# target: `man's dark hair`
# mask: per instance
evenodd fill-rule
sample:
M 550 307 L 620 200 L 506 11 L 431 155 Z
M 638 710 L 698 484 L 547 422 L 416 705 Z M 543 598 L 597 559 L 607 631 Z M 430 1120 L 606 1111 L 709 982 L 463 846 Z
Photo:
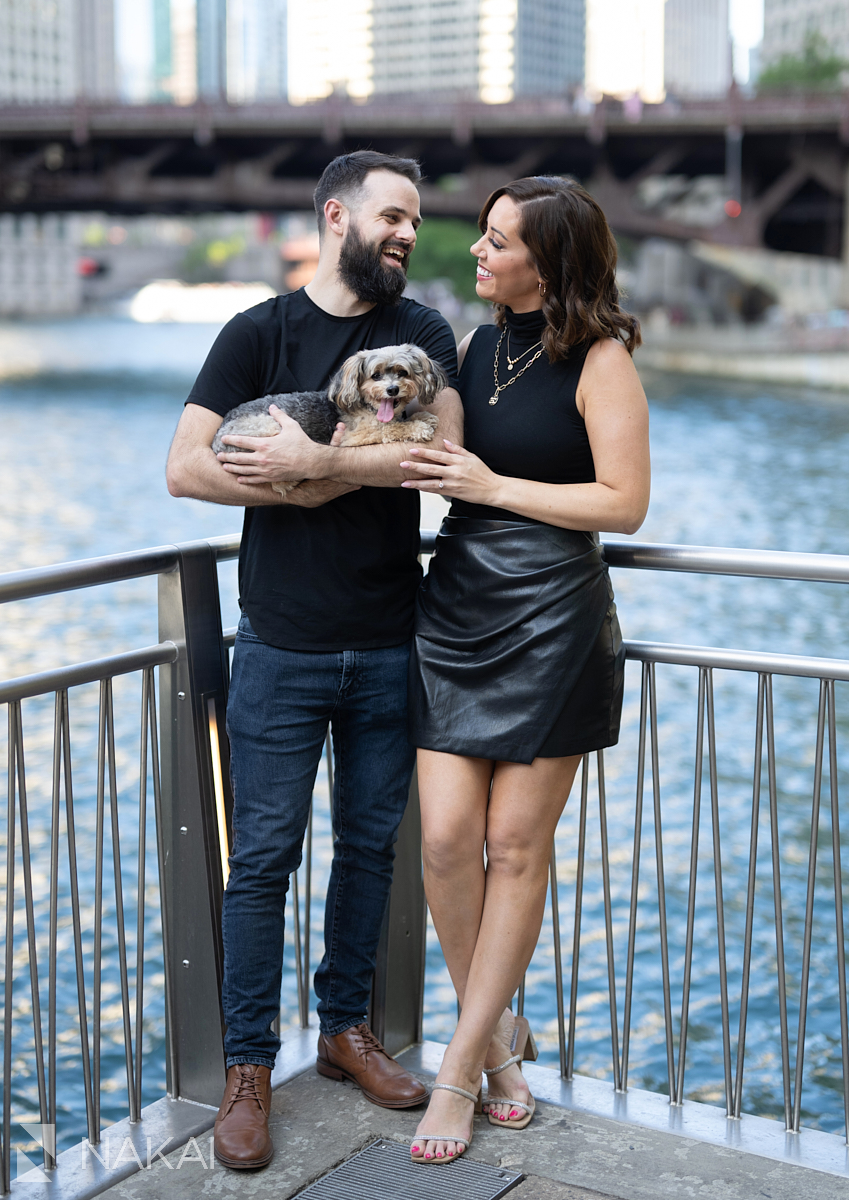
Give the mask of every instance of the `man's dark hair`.
M 418 161 L 369 150 L 362 150 L 338 156 L 329 163 L 322 174 L 316 187 L 313 198 L 318 224 L 319 233 L 323 235 L 325 223 L 324 207 L 328 199 L 336 198 L 350 207 L 363 186 L 368 175 L 377 170 L 390 171 L 408 179 L 416 186 L 421 181 L 422 173 Z

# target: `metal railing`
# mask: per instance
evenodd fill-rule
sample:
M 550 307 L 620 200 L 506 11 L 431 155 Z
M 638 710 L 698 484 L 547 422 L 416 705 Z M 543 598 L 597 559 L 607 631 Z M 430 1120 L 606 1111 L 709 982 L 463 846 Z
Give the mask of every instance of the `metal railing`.
M 25 1074 L 37 1094 L 38 1124 L 54 1131 L 43 1136 L 43 1165 L 49 1170 L 56 1167 L 57 1048 L 75 1036 L 81 1062 L 88 1142 L 95 1146 L 101 1141 L 101 1090 L 116 1083 L 102 1079 L 102 1045 L 110 997 L 103 994 L 105 973 L 120 997 L 119 1030 L 110 1033 L 121 1044 L 129 1121 L 141 1120 L 146 962 L 161 960 L 164 982 L 166 1088 L 171 1097 L 218 1106 L 224 1082 L 223 1025 L 220 998 L 223 958 L 220 928 L 221 902 L 226 881 L 232 807 L 225 714 L 233 631 L 222 632 L 217 565 L 238 555 L 239 536 L 231 536 L 0 575 L 0 604 L 149 576 L 158 577 L 159 643 L 148 647 L 0 681 L 0 703 L 8 706 L 6 841 L 2 1122 L 0 1126 L 0 1191 L 9 1192 L 12 1175 L 11 1110 Z M 423 962 L 418 962 L 425 903 L 414 878 L 394 891 L 384 928 L 372 998 L 372 1023 L 395 1047 L 419 1037 Z M 46 836 L 32 845 L 28 781 L 34 770 L 26 749 L 23 702 L 51 699 L 54 711 L 49 809 L 42 822 Z M 138 726 L 138 798 L 133 804 L 131 836 L 119 791 L 113 680 L 132 675 L 140 676 L 141 718 Z M 72 689 L 94 684 L 100 688 L 95 740 L 96 775 L 74 760 L 79 736 L 72 737 Z M 59 930 L 71 926 L 78 1028 L 58 1028 L 56 983 L 61 963 Z M 153 946 L 145 935 L 149 795 L 153 794 L 161 935 Z M 292 889 L 300 1021 L 308 1022 L 309 939 L 301 936 L 297 878 Z M 86 775 L 86 812 L 94 809 L 94 837 L 85 866 L 92 886 L 82 895 L 78 775 Z M 400 854 L 414 857 L 419 843 L 417 805 L 412 805 L 399 839 Z M 47 929 L 37 913 L 36 873 L 48 894 Z M 128 896 L 126 867 L 128 835 L 137 866 Z M 306 923 L 308 928 L 311 855 L 307 857 Z M 27 995 L 19 1000 L 20 981 L 28 975 Z M 22 1011 L 30 1016 L 31 1035 L 25 1035 Z M 44 745 L 35 766 L 43 777 Z M 28 1073 L 19 1071 L 22 1058 L 30 1059 Z M 45 962 L 48 1017 L 44 1021 Z M 16 938 L 16 917 L 26 934 Z M 112 889 L 106 886 L 111 858 Z M 159 669 L 158 706 L 155 667 Z
M 776 949 L 776 999 L 780 1036 L 785 1129 L 797 1133 L 800 1127 L 824 755 L 827 736 L 834 903 L 837 1003 L 835 1016 L 839 1020 L 845 1133 L 849 1142 L 849 1047 L 839 811 L 835 681 L 849 681 L 849 660 L 642 642 L 625 642 L 627 659 L 641 662 L 641 693 L 624 998 L 621 1026 L 617 1002 L 603 751 L 596 754 L 613 1082 L 617 1091 L 627 1090 L 646 773 L 651 781 L 659 936 L 668 1094 L 673 1105 L 683 1104 L 692 976 L 701 808 L 706 756 L 710 804 L 724 1088 L 726 1116 L 740 1119 L 741 1112 L 752 957 L 752 938 L 758 858 L 760 803 L 766 766 Z M 817 679 L 819 692 L 812 780 L 812 805 L 793 1079 L 791 1086 L 791 1051 L 780 858 L 773 683 L 774 674 Z M 754 726 L 753 781 L 736 1059 L 733 1070 L 722 865 L 714 676 L 715 669 L 754 673 L 758 681 Z M 686 928 L 677 1039 L 673 1011 L 663 846 L 656 675 L 657 664 L 695 667 L 698 671 L 694 780 L 687 894 Z M 607 543 L 606 556 L 611 566 L 849 584 L 849 560 L 843 556 Z M 565 1013 L 556 857 L 552 848 L 550 875 L 561 1075 L 570 1080 L 574 1067 L 583 883 L 587 827 L 589 756 L 585 756 L 582 769 L 574 926 L 572 938 L 568 1021 Z
M 229 650 L 235 631 L 222 631 L 216 564 L 237 556 L 239 537 L 227 537 L 0 576 L 0 602 L 12 601 L 145 576 L 159 577 L 159 642 L 155 646 L 0 682 L 0 702 L 8 705 L 3 1068 L 4 1089 L 0 1166 L 3 1192 L 11 1181 L 10 1121 L 17 1047 L 13 979 L 29 977 L 30 1040 L 41 1124 L 56 1122 L 58 930 L 70 923 L 88 1136 L 94 1145 L 100 1137 L 103 968 L 116 969 L 129 1119 L 142 1116 L 142 1023 L 146 954 L 161 953 L 164 970 L 167 1090 L 171 1096 L 218 1105 L 224 1078 L 220 997 L 222 958 L 220 923 L 232 805 L 224 721 L 229 673 Z M 800 1126 L 821 791 L 827 763 L 832 828 L 835 929 L 844 1101 L 849 1112 L 849 1033 L 847 1027 L 835 700 L 835 681 L 849 680 L 849 661 L 633 642 L 626 644 L 628 658 L 643 664 L 623 1008 L 619 1009 L 603 753 L 597 756 L 599 827 L 613 1082 L 618 1091 L 628 1086 L 637 933 L 640 921 L 640 866 L 647 775 L 651 786 L 668 1093 L 672 1104 L 683 1102 L 692 979 L 703 773 L 709 777 L 725 1099 L 728 1116 L 741 1116 L 763 774 L 766 769 L 776 936 L 776 1007 L 780 1028 L 785 1123 L 790 1130 Z M 797 675 L 820 680 L 795 1065 L 791 1060 L 780 864 L 772 675 Z M 713 672 L 718 669 L 749 672 L 757 677 L 752 806 L 739 1022 L 733 1047 L 727 965 Z M 681 1009 L 676 1031 L 665 893 L 656 666 L 690 666 L 698 672 L 696 759 Z M 418 806 L 412 803 L 401 828 L 395 881 L 378 959 L 371 1018 L 376 1031 L 393 1052 L 421 1038 L 426 918 L 420 872 Z M 615 567 L 848 583 L 849 557 L 606 543 L 607 560 Z M 574 914 L 568 984 L 560 933 L 561 903 L 554 852 L 550 864 L 560 1072 L 570 1079 L 575 1066 L 587 838 L 590 764 L 585 758 L 581 786 Z M 134 813 L 135 964 L 132 970 L 126 890 L 126 808 L 122 823 L 117 780 L 113 680 L 134 673 L 140 676 L 138 808 Z M 99 684 L 94 790 L 94 882 L 89 899 L 80 895 L 70 689 Z M 31 844 L 23 700 L 53 696 L 53 715 L 49 832 L 36 851 Z M 309 1022 L 311 897 L 314 887 L 311 823 L 304 865 L 304 890 L 293 879 L 292 912 L 299 1021 Z M 145 944 L 148 799 L 152 794 L 162 922 L 161 947 Z M 37 915 L 33 864 L 48 888 L 47 937 Z M 105 943 L 103 919 L 107 894 L 116 929 Z M 15 917 L 26 930 L 26 950 L 16 950 Z M 47 958 L 46 1048 L 42 1001 Z M 45 1168 L 55 1164 L 54 1148 L 44 1145 Z M 423 552 L 431 550 L 434 534 L 423 534 Z M 60 870 L 65 836 L 68 877 Z M 113 886 L 104 884 L 111 858 Z
M 24 965 L 15 949 L 16 881 L 22 876 L 29 996 L 22 1008 L 31 1008 L 35 1082 L 42 1130 L 44 1168 L 54 1169 L 56 1162 L 59 929 L 71 923 L 79 1045 L 88 1141 L 95 1146 L 100 1141 L 104 1007 L 104 970 L 117 976 L 129 1120 L 139 1121 L 142 1108 L 142 1057 L 144 1004 L 148 797 L 152 788 L 160 882 L 164 886 L 171 853 L 167 833 L 176 801 L 173 790 L 162 792 L 155 667 L 166 689 L 187 649 L 176 628 L 156 645 L 0 682 L 0 702 L 8 705 L 5 919 L 2 1137 L 0 1141 L 0 1174 L 4 1193 L 11 1185 L 11 1108 L 24 1031 L 14 1019 L 15 981 Z M 106 558 L 13 573 L 0 578 L 0 601 L 7 602 L 152 575 L 166 578 L 178 571 L 187 548 L 164 547 Z M 138 730 L 139 773 L 136 812 L 134 903 L 126 897 L 122 850 L 128 834 L 120 819 L 113 680 L 140 672 L 141 712 Z M 54 709 L 47 863 L 33 855 L 30 842 L 31 819 L 22 701 L 52 695 Z M 96 726 L 96 774 L 92 797 L 90 772 L 82 771 L 95 815 L 93 882 L 83 897 L 78 833 L 80 817 L 71 728 L 71 689 L 95 683 L 100 687 Z M 174 1037 L 175 1017 L 171 936 L 174 922 L 162 915 L 167 1022 L 169 1090 L 178 1088 L 180 1053 Z M 33 867 L 47 883 L 49 916 L 47 937 L 36 918 Z M 135 908 L 135 964 L 131 971 L 126 908 Z M 44 957 L 47 965 L 47 1015 L 46 1048 L 41 1005 Z M 104 904 L 115 925 L 105 944 Z M 162 716 L 165 727 L 174 716 L 170 693 Z M 62 840 L 66 842 L 67 876 L 60 870 Z M 105 880 L 109 857 L 113 863 L 111 896 Z M 92 863 L 85 861 L 85 876 L 92 875 Z

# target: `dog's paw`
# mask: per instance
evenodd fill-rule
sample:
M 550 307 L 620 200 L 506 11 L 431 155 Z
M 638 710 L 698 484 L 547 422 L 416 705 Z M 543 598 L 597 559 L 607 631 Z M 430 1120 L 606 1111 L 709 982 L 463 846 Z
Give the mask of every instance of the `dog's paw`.
M 286 496 L 299 486 L 299 481 L 282 481 L 278 482 L 272 483 L 272 489 L 281 495 Z
M 405 440 L 427 441 L 431 440 L 438 425 L 438 416 L 417 412 L 406 422 L 405 435 Z

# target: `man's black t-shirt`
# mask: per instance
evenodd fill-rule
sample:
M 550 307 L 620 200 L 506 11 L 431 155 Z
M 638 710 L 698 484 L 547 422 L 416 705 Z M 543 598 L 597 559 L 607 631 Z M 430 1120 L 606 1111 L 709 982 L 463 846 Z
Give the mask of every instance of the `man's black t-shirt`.
M 411 637 L 415 591 L 419 582 L 419 497 L 415 489 L 364 487 L 311 510 L 287 504 L 246 508 L 239 566 L 240 602 L 257 634 L 272 646 L 313 651 L 380 648 L 399 644 Z M 378 306 L 362 316 L 336 317 L 321 310 L 302 290 L 270 300 L 234 317 L 219 334 L 187 400 L 223 416 L 239 404 L 268 394 L 324 389 L 342 362 L 358 350 L 404 343 L 418 344 L 443 367 L 452 387 L 457 383 L 456 347 L 450 328 L 441 314 L 405 298 L 396 306 Z

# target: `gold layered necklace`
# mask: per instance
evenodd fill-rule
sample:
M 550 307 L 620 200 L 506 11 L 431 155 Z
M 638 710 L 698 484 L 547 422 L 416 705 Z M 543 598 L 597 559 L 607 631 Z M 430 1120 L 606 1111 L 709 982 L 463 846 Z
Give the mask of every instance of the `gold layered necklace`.
M 519 371 L 503 384 L 499 384 L 498 367 L 500 349 L 505 336 L 506 330 L 502 330 L 495 349 L 494 366 L 494 378 L 495 390 L 488 403 L 491 407 L 497 404 L 501 393 L 508 387 L 519 379 L 537 360 L 543 353 L 542 343 L 538 343 L 539 348 L 530 360 L 523 365 Z M 508 354 L 508 369 L 512 370 L 514 366 L 524 355 L 534 349 L 533 345 L 526 352 L 511 361 Z
M 516 365 L 525 355 L 530 353 L 534 349 L 542 344 L 541 339 L 536 343 L 514 358 L 511 358 L 510 351 L 510 335 L 508 329 L 507 337 L 506 354 L 508 370 L 512 372 Z

